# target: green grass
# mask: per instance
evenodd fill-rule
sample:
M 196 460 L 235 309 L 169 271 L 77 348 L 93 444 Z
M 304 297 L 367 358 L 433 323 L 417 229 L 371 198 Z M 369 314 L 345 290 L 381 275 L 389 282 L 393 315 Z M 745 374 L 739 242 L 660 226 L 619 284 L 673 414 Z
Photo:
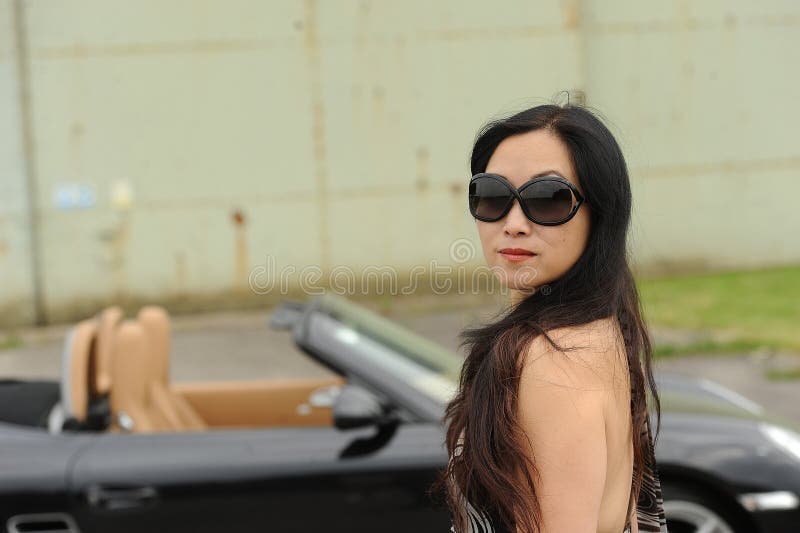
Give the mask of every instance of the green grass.
M 652 325 L 707 332 L 709 340 L 685 346 L 659 347 L 661 357 L 686 353 L 729 351 L 735 352 L 751 351 L 760 347 L 796 352 L 800 352 L 800 266 L 751 271 L 679 276 L 637 280 L 646 319 Z
M 769 369 L 765 374 L 768 379 L 774 381 L 796 380 L 800 380 L 800 368 L 793 368 L 789 369 Z
M 10 332 L 0 338 L 0 350 L 19 348 L 22 344 L 22 339 L 14 332 Z
M 654 356 L 660 358 L 704 354 L 712 355 L 717 354 L 734 354 L 749 353 L 766 347 L 773 350 L 778 349 L 775 345 L 760 341 L 754 340 L 717 341 L 710 338 L 685 344 L 657 344 L 653 350 Z

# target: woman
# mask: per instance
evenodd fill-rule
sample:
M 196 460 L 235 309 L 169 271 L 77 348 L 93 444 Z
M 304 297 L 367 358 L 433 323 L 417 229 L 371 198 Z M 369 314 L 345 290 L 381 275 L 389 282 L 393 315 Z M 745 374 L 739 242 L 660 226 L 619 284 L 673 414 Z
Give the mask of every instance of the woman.
M 626 254 L 626 240 L 631 210 L 631 193 L 626 164 L 618 144 L 604 124 L 583 106 L 541 105 L 486 125 L 479 134 L 472 150 L 468 205 L 477 225 L 485 260 L 511 296 L 510 306 L 493 322 L 460 334 L 467 353 L 457 393 L 446 409 L 446 443 L 451 459 L 436 486 L 445 486 L 455 532 L 578 533 L 667 532 L 647 410 L 646 385 L 650 390 L 660 424 L 660 404 L 651 367 L 651 346 Z

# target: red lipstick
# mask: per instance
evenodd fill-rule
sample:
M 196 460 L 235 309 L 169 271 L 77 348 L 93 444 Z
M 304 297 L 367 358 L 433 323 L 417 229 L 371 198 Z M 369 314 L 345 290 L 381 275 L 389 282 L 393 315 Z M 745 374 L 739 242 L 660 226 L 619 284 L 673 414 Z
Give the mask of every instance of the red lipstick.
M 505 259 L 512 262 L 518 262 L 523 261 L 532 257 L 536 255 L 535 253 L 529 250 L 518 248 L 506 248 L 499 250 L 500 255 Z

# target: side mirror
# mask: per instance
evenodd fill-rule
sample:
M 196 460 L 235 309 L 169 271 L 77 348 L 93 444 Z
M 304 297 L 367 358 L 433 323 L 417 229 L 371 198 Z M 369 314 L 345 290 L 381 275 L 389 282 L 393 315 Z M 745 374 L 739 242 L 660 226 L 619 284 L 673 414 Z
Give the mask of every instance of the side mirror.
M 395 424 L 397 420 L 391 408 L 383 403 L 374 395 L 362 387 L 351 385 L 346 385 L 340 391 L 333 404 L 333 411 L 334 425 L 339 429 L 349 429 L 368 426 L 376 426 L 381 427 Z
M 269 324 L 270 328 L 276 330 L 290 330 L 302 316 L 307 304 L 302 302 L 290 301 L 283 301 L 272 313 Z

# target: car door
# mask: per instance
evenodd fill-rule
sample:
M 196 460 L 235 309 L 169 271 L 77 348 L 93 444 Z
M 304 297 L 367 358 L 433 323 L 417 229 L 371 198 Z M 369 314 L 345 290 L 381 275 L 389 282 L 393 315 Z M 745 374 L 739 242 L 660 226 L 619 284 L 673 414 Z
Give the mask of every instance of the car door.
M 57 531 L 74 533 L 74 503 L 69 496 L 67 473 L 70 467 L 83 450 L 91 446 L 92 435 L 76 434 L 53 435 L 42 429 L 0 422 L 0 504 L 0 530 L 15 533 L 25 531 Z
M 343 431 L 332 428 L 287 428 L 159 434 L 110 434 L 102 436 L 79 458 L 71 475 L 71 493 L 76 502 L 75 517 L 82 532 L 117 532 L 168 531 L 175 533 L 278 531 L 283 532 L 328 531 L 441 531 L 449 527 L 447 513 L 429 503 L 426 491 L 437 468 L 444 465 L 441 428 L 424 424 L 403 424 L 384 448 L 363 457 L 339 458 L 342 451 L 356 439 L 368 439 L 376 430 L 369 428 Z

